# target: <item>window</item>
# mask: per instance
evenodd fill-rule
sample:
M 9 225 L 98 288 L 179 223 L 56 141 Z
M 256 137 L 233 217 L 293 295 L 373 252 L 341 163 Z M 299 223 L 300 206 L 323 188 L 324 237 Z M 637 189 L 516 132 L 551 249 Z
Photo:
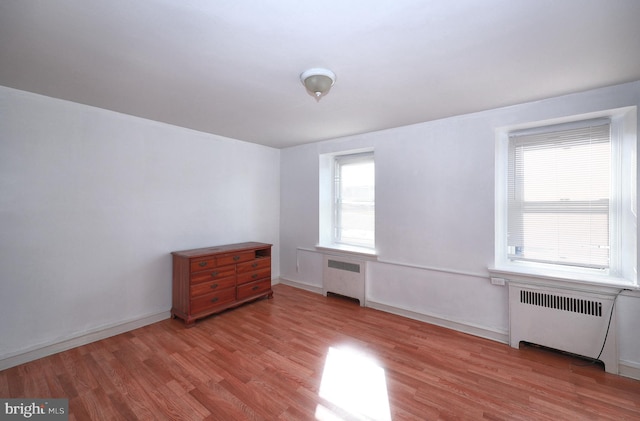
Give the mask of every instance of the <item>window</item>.
M 320 245 L 340 249 L 362 249 L 371 250 L 375 248 L 375 173 L 374 154 L 370 151 L 357 151 L 343 154 L 327 154 L 320 157 L 321 182 L 320 191 Z
M 509 259 L 597 269 L 608 269 L 610 265 L 610 235 L 611 211 L 609 207 L 611 160 L 610 124 L 608 120 L 585 123 L 585 127 L 546 131 L 530 134 L 511 133 L 509 141 L 508 204 L 508 227 L 507 238 Z
M 540 273 L 559 271 L 573 273 L 576 280 L 584 279 L 584 275 L 589 274 L 598 279 L 622 278 L 627 282 L 637 284 L 636 254 L 637 241 L 635 184 L 637 176 L 634 159 L 636 151 L 635 107 L 599 114 L 587 119 L 522 129 L 507 129 L 499 133 L 497 151 L 496 267 L 510 270 Z
M 362 154 L 344 155 L 336 156 L 334 166 L 333 224 L 333 243 L 374 248 L 375 244 L 375 171 L 373 153 L 364 153 Z

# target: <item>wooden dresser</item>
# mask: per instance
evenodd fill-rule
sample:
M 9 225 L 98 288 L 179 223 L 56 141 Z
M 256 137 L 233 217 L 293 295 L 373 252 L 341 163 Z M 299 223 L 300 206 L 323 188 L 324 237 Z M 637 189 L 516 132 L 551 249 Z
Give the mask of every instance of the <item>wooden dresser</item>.
M 271 244 L 249 242 L 173 252 L 173 277 L 172 318 L 179 317 L 188 325 L 192 325 L 196 320 L 262 297 L 272 297 L 271 280 Z

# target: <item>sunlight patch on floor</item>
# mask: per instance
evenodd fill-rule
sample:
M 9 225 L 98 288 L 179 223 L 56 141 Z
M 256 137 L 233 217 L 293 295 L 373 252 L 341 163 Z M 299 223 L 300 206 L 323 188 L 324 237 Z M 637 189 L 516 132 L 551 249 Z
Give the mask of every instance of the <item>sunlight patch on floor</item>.
M 342 413 L 347 414 L 351 419 L 381 421 L 391 421 L 391 417 L 386 382 L 385 371 L 374 358 L 360 351 L 346 347 L 330 347 L 326 359 L 319 392 L 319 396 L 332 405 L 317 405 L 315 416 L 317 420 L 324 421 L 343 420 Z M 327 406 L 334 406 L 340 410 L 335 412 Z

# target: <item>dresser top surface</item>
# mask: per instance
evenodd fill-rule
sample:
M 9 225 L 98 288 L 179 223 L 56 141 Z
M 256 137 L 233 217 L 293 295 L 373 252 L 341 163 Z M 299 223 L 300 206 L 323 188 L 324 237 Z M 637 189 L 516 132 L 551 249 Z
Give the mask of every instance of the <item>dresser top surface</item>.
M 177 251 L 172 251 L 172 255 L 191 258 L 205 255 L 223 253 L 229 253 L 241 251 L 245 251 L 263 248 L 269 248 L 273 245 L 271 244 L 256 242 L 244 242 L 244 243 L 228 244 L 187 250 Z

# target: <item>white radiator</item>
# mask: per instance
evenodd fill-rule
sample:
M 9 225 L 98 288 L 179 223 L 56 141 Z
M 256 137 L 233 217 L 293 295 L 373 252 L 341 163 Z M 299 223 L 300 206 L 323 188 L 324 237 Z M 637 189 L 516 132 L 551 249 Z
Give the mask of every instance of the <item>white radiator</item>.
M 360 306 L 365 306 L 365 262 L 351 259 L 345 259 L 340 257 L 324 255 L 323 278 L 323 293 L 325 296 L 329 293 L 333 293 L 359 300 Z
M 510 345 L 515 348 L 523 341 L 591 358 L 597 358 L 604 363 L 606 372 L 618 374 L 618 360 L 615 312 L 611 312 L 615 298 L 611 296 L 594 293 L 569 291 L 558 289 L 509 283 L 509 305 Z M 602 348 L 602 354 L 598 356 Z

